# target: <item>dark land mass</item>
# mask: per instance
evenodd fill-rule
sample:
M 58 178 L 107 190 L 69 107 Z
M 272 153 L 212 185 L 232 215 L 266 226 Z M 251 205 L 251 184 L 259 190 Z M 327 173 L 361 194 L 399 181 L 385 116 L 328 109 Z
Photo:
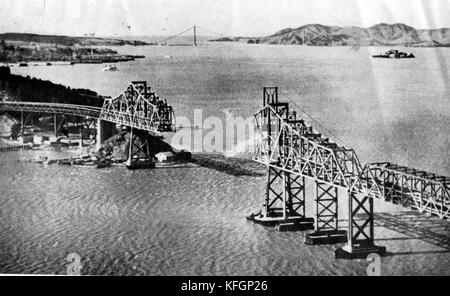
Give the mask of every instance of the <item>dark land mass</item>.
M 310 24 L 296 28 L 287 28 L 266 37 L 240 37 L 215 39 L 210 41 L 226 42 L 227 41 L 251 43 L 276 44 L 282 44 L 328 46 L 400 46 L 423 47 L 450 47 L 450 28 L 430 29 L 416 29 L 410 26 L 400 23 L 390 24 L 381 23 L 367 28 L 352 26 L 347 27 L 329 26 L 318 24 Z
M 9 67 L 0 67 L 0 100 L 11 101 L 43 102 L 58 103 L 62 103 L 93 106 L 96 107 L 101 107 L 103 103 L 103 97 L 98 95 L 96 92 L 86 89 L 75 89 L 44 80 L 16 75 L 11 74 Z
M 76 89 L 53 83 L 49 81 L 17 75 L 10 74 L 10 67 L 0 67 L 0 101 L 15 101 L 38 102 L 61 103 L 73 104 L 100 107 L 103 105 L 103 97 L 98 95 L 96 92 L 86 89 Z M 17 139 L 20 131 L 20 112 L 4 112 L 0 111 L 0 122 L 4 122 L 0 124 L 0 131 L 11 133 L 11 139 Z M 43 114 L 31 113 L 29 118 L 37 125 L 43 124 L 40 120 Z

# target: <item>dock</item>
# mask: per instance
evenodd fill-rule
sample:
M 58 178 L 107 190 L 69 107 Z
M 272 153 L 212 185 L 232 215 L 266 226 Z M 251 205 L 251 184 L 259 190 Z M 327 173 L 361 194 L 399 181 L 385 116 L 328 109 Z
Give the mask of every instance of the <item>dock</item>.
M 0 152 L 16 151 L 21 150 L 29 150 L 33 148 L 33 146 L 32 145 L 28 145 L 24 144 L 26 145 L 22 145 L 6 146 L 0 146 Z

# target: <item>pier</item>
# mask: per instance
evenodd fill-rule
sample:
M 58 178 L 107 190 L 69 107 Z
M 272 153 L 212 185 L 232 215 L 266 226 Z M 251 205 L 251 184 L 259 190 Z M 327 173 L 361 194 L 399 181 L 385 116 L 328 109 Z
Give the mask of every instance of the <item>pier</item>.
M 14 151 L 23 150 L 29 150 L 33 148 L 33 145 L 14 145 L 10 146 L 0 146 L 0 152 Z

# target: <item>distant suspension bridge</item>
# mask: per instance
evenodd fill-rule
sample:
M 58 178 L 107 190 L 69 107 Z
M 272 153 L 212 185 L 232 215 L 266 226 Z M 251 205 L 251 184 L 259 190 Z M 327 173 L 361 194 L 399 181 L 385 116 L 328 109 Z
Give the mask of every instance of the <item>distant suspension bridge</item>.
M 221 37 L 225 37 L 225 35 L 215 32 L 195 25 L 187 29 L 178 33 L 164 38 L 156 42 L 160 45 L 171 45 L 167 43 L 169 42 L 168 41 L 174 40 L 178 37 L 183 36 L 188 36 L 188 33 L 193 35 L 192 36 L 192 43 L 177 43 L 179 44 L 174 43 L 173 45 L 188 45 L 197 46 L 198 44 L 198 30 L 200 30 L 203 32 L 209 34 L 207 35 L 212 35 Z

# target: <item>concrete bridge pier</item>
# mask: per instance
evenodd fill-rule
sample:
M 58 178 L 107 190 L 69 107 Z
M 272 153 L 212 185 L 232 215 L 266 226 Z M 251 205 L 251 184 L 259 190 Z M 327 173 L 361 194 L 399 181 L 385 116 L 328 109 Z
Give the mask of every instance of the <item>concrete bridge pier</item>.
M 96 126 L 97 130 L 96 139 L 96 150 L 100 149 L 102 144 L 109 138 L 116 134 L 116 125 L 117 124 L 106 121 L 97 118 L 97 122 Z
M 156 153 L 155 149 L 156 143 L 156 138 L 152 137 L 148 132 L 136 129 L 130 127 L 128 134 L 128 156 L 127 160 L 125 164 L 128 169 L 140 169 L 151 168 L 155 167 L 154 157 Z

